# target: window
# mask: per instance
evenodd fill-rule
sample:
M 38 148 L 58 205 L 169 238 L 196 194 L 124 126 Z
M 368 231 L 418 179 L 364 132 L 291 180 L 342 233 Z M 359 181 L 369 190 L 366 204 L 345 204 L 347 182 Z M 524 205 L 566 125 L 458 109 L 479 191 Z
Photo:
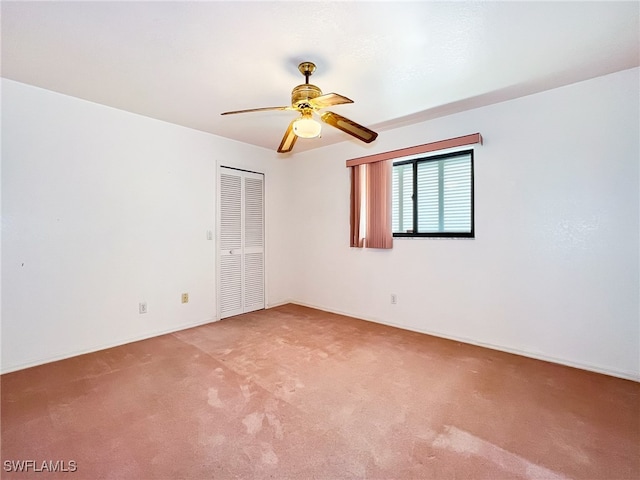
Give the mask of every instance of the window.
M 394 162 L 392 173 L 392 229 L 394 237 L 474 237 L 473 172 L 473 149 L 454 153 Z

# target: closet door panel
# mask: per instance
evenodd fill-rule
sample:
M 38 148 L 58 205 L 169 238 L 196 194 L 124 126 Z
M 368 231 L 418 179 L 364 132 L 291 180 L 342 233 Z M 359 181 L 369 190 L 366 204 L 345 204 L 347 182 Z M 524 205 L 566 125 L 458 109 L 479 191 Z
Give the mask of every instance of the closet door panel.
M 227 173 L 221 172 L 219 190 L 220 194 L 219 231 L 220 239 L 219 294 L 220 316 L 222 318 L 243 313 L 243 291 L 242 244 L 242 178 L 231 172 Z
M 265 304 L 264 285 L 265 270 L 264 265 L 264 176 L 260 174 L 229 169 L 222 167 L 220 177 L 220 211 L 219 215 L 220 241 L 220 279 L 220 317 L 223 318 L 264 308 Z
M 263 176 L 246 174 L 244 181 L 244 288 L 244 311 L 247 312 L 264 308 L 264 199 Z

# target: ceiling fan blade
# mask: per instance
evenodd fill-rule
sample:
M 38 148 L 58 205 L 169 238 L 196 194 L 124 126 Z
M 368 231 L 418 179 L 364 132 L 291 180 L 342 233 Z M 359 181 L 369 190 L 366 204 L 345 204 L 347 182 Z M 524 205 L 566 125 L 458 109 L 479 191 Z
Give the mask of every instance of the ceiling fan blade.
M 281 107 L 267 107 L 251 109 L 244 110 L 232 111 L 221 113 L 221 115 L 226 115 L 244 113 L 261 111 L 278 110 L 287 110 L 292 108 L 288 106 L 283 106 Z
M 353 103 L 353 100 L 338 94 L 334 93 L 327 93 L 329 94 L 322 95 L 312 99 L 308 102 L 313 106 L 317 108 L 324 108 L 336 105 L 349 103 Z
M 286 153 L 292 150 L 297 138 L 293 130 L 293 124 L 298 119 L 294 119 L 289 125 L 277 151 L 279 153 Z
M 332 112 L 325 112 L 321 114 L 321 120 L 328 124 L 345 132 L 346 133 L 351 135 L 366 143 L 370 143 L 376 139 L 378 135 L 377 133 L 342 116 Z

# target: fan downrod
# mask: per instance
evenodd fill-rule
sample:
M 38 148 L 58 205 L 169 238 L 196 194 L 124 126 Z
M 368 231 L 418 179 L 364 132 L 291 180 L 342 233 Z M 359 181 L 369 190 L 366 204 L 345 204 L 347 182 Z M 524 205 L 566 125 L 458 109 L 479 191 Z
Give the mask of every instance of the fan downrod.
M 303 62 L 299 64 L 298 68 L 301 73 L 301 74 L 305 76 L 305 82 L 309 84 L 309 77 L 314 73 L 316 69 L 316 65 L 314 63 L 310 62 Z

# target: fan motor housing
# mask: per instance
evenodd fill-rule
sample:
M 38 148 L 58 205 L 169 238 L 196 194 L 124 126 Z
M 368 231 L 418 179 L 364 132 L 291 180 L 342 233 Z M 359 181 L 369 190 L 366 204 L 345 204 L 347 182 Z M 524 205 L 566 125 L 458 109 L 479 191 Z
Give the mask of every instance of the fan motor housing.
M 303 103 L 308 103 L 309 100 L 318 97 L 322 95 L 322 91 L 317 86 L 310 84 L 302 84 L 295 87 L 292 91 L 291 97 L 293 106 L 298 106 Z

